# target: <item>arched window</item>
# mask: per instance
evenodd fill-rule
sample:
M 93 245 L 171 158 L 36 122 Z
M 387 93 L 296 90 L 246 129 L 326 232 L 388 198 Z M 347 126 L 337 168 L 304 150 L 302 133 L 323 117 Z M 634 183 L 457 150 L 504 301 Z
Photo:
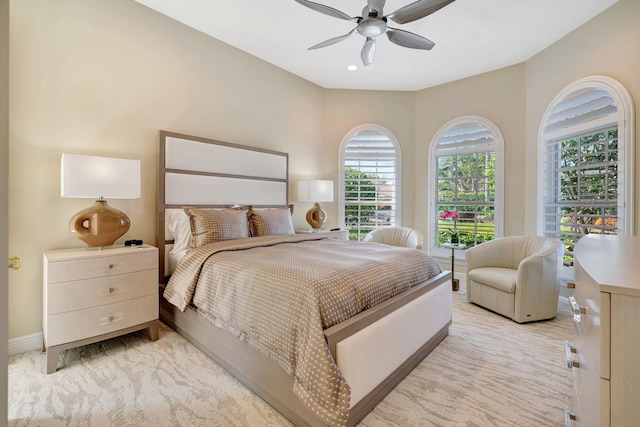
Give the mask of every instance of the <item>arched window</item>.
M 632 99 L 627 90 L 616 80 L 602 76 L 593 76 L 576 81 L 560 92 L 549 106 L 543 118 L 539 133 L 539 175 L 540 179 L 538 225 L 539 234 L 559 239 L 565 243 L 565 265 L 573 265 L 573 248 L 580 237 L 588 233 L 617 234 L 633 234 L 634 132 L 634 111 Z
M 399 144 L 393 135 L 385 128 L 375 125 L 364 125 L 351 130 L 343 140 L 340 150 L 340 163 L 342 171 L 339 184 L 339 205 L 341 225 L 349 230 L 349 239 L 360 240 L 372 230 L 381 227 L 401 225 L 401 153 Z
M 459 243 L 470 246 L 502 236 L 503 230 L 503 137 L 497 126 L 487 119 L 477 116 L 462 116 L 454 119 L 445 124 L 435 135 L 431 145 L 430 157 L 431 171 L 429 182 L 430 196 L 429 222 L 430 228 L 428 240 L 432 253 L 443 255 L 441 245 L 451 241 L 454 236 L 459 237 Z

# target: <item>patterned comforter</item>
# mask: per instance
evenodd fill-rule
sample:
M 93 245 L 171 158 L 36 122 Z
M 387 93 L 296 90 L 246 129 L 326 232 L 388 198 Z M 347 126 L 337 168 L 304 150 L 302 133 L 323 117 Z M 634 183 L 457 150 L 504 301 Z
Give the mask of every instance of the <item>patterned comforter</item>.
M 271 358 L 294 378 L 294 393 L 321 419 L 329 425 L 340 426 L 346 424 L 350 401 L 350 389 L 332 357 L 325 340 L 323 330 L 340 322 L 438 274 L 440 270 L 436 262 L 423 251 L 405 248 L 393 248 L 382 244 L 340 241 L 315 235 L 292 235 L 257 237 L 214 243 L 190 250 L 181 261 L 166 288 L 163 297 L 184 312 L 191 304 L 203 315 Z

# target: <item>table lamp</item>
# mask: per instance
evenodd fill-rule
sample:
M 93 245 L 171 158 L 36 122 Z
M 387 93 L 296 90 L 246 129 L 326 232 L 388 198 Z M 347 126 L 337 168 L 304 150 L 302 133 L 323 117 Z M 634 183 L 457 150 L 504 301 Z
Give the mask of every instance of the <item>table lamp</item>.
M 94 205 L 75 214 L 69 221 L 69 231 L 90 247 L 103 247 L 112 246 L 116 240 L 127 232 L 130 226 L 130 221 L 126 214 L 108 205 L 106 198 L 114 198 L 131 199 L 140 197 L 140 160 L 135 160 L 71 154 L 63 153 L 61 161 L 61 198 L 90 198 L 97 199 Z
M 326 220 L 326 212 L 320 207 L 319 202 L 333 202 L 333 181 L 329 180 L 303 180 L 298 182 L 298 201 L 303 202 L 314 202 L 314 206 L 306 213 L 306 219 L 312 229 L 316 232 L 321 229 Z

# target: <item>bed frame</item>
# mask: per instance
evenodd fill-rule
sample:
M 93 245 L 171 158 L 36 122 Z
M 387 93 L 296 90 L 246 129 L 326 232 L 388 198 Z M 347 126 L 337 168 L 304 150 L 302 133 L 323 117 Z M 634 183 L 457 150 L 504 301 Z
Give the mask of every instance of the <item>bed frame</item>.
M 348 425 L 353 426 L 363 418 L 416 366 L 447 336 L 451 320 L 451 272 L 445 271 L 399 295 L 326 330 L 325 337 L 338 366 L 352 389 Z M 237 204 L 258 207 L 280 207 L 288 204 L 288 154 L 169 132 L 160 131 L 157 241 L 159 246 L 160 282 L 163 288 L 167 277 L 167 255 L 173 242 L 165 224 L 165 211 L 187 205 L 203 207 L 227 207 Z M 183 313 L 160 296 L 160 318 L 297 426 L 320 426 L 325 425 L 293 394 L 293 379 L 278 365 L 262 353 L 219 328 L 191 309 Z

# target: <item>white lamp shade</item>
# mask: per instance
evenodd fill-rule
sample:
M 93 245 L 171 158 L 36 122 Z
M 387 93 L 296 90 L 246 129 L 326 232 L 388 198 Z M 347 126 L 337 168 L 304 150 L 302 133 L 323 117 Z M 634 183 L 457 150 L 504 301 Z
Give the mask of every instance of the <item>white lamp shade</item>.
M 61 197 L 70 198 L 116 198 L 131 199 L 140 197 L 140 161 L 136 160 L 80 155 L 63 153 L 61 161 Z
M 298 182 L 298 201 L 303 202 L 333 202 L 333 181 L 329 180 L 303 180 Z

